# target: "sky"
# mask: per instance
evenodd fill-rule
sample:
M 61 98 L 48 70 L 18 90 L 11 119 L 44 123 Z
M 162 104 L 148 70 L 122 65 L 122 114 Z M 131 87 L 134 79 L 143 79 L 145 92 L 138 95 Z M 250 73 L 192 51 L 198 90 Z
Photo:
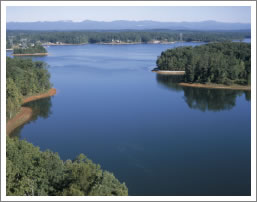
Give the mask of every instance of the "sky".
M 47 21 L 53 21 L 66 20 L 79 21 L 88 20 L 103 21 L 126 20 L 149 20 L 167 22 L 180 22 L 184 21 L 191 22 L 196 22 L 209 20 L 213 20 L 221 22 L 230 22 L 251 23 L 251 7 L 247 6 L 195 6 L 191 7 L 181 6 L 149 7 L 146 6 L 142 7 L 131 6 L 117 7 L 110 6 L 106 7 L 91 6 L 70 6 L 66 7 L 56 6 L 7 6 L 6 22 L 24 22 Z

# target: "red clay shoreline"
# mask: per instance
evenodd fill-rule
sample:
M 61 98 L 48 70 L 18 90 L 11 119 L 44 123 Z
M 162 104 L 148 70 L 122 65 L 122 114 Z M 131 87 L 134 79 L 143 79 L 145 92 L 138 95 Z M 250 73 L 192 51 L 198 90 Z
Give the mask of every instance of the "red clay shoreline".
M 51 88 L 51 89 L 46 92 L 47 93 L 43 93 L 36 95 L 30 96 L 23 99 L 23 104 L 36 100 L 41 99 L 52 96 L 56 94 L 56 90 L 55 88 Z
M 219 84 L 209 84 L 193 83 L 179 83 L 180 86 L 190 87 L 201 88 L 205 88 L 220 89 L 237 90 L 245 90 L 249 91 L 251 90 L 251 86 L 235 85 L 228 86 Z
M 21 107 L 20 111 L 11 119 L 9 120 L 8 121 L 6 125 L 6 135 L 9 135 L 13 130 L 22 125 L 26 123 L 31 119 L 33 112 L 31 108 L 29 107 Z M 23 104 L 33 101 L 41 99 L 52 96 L 56 94 L 56 90 L 55 88 L 51 88 L 50 90 L 45 93 L 28 97 L 23 99 Z
M 196 83 L 190 83 L 180 82 L 182 83 L 178 83 L 178 85 L 188 87 L 202 88 L 219 89 L 237 90 L 244 90 L 249 91 L 251 90 L 251 86 L 238 85 L 232 84 L 234 85 L 225 85 L 212 83 L 208 84 Z M 171 75 L 184 75 L 185 73 L 185 71 L 172 71 L 156 70 L 152 70 L 150 71 L 154 72 L 158 74 Z
M 152 70 L 150 71 L 154 72 L 158 74 L 169 75 L 184 75 L 185 73 L 185 71 L 172 71 L 166 70 L 168 71 L 162 70 Z
M 49 54 L 47 53 L 30 53 L 26 54 L 11 54 L 14 56 L 46 56 Z

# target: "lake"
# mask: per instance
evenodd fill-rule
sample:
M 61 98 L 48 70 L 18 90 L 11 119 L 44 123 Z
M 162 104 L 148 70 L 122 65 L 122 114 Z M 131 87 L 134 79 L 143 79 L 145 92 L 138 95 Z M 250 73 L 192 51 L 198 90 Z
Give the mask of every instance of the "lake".
M 211 195 L 250 195 L 251 185 L 251 109 L 250 92 L 181 87 L 176 84 L 179 76 L 172 76 L 158 75 L 150 70 L 155 67 L 155 61 L 162 51 L 182 45 L 199 45 L 203 43 L 184 42 L 171 44 L 106 45 L 52 46 L 48 47 L 49 56 L 43 57 L 33 57 L 34 60 L 42 60 L 49 64 L 52 85 L 57 89 L 57 93 L 54 97 L 40 100 L 27 104 L 34 109 L 34 116 L 31 122 L 16 130 L 12 135 L 19 135 L 21 139 L 25 139 L 44 150 L 49 149 L 60 154 L 62 159 L 74 159 L 78 154 L 82 153 L 115 175 L 121 182 L 125 182 L 129 190 L 129 195 L 164 195 L 168 196 Z

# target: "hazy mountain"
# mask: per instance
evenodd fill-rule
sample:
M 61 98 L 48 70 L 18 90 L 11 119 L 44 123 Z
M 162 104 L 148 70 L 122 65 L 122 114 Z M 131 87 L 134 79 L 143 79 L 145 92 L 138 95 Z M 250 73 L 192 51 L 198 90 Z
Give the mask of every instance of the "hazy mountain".
M 213 21 L 191 22 L 168 22 L 146 21 L 130 21 L 122 20 L 109 22 L 85 20 L 81 22 L 65 21 L 58 21 L 52 22 L 48 21 L 42 22 L 7 22 L 7 30 L 111 30 L 132 29 L 136 30 L 155 29 L 169 29 L 176 30 L 180 29 L 185 30 L 244 30 L 252 28 L 250 23 L 228 23 Z

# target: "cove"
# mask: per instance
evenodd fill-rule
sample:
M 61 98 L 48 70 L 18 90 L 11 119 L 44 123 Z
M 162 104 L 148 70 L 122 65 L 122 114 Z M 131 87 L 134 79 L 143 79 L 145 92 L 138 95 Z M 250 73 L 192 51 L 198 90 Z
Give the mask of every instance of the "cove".
M 155 66 L 155 61 L 162 51 L 182 45 L 199 45 L 203 43 L 183 42 L 185 43 L 165 44 L 107 45 L 53 46 L 48 47 L 49 56 L 41 57 L 33 57 L 33 60 L 41 60 L 48 63 L 51 76 L 51 81 L 58 92 L 54 97 L 28 103 L 35 113 L 32 120 L 27 124 L 15 130 L 12 135 L 25 139 L 44 150 L 49 149 L 60 154 L 62 159 L 72 159 L 82 152 L 89 158 L 114 174 L 120 181 L 124 181 L 128 187 L 130 195 L 158 195 L 174 196 L 207 195 L 250 195 L 251 183 L 250 169 L 251 133 L 251 101 L 249 92 L 214 89 L 202 89 L 178 86 L 176 82 L 180 79 L 174 76 L 158 75 L 151 71 Z

